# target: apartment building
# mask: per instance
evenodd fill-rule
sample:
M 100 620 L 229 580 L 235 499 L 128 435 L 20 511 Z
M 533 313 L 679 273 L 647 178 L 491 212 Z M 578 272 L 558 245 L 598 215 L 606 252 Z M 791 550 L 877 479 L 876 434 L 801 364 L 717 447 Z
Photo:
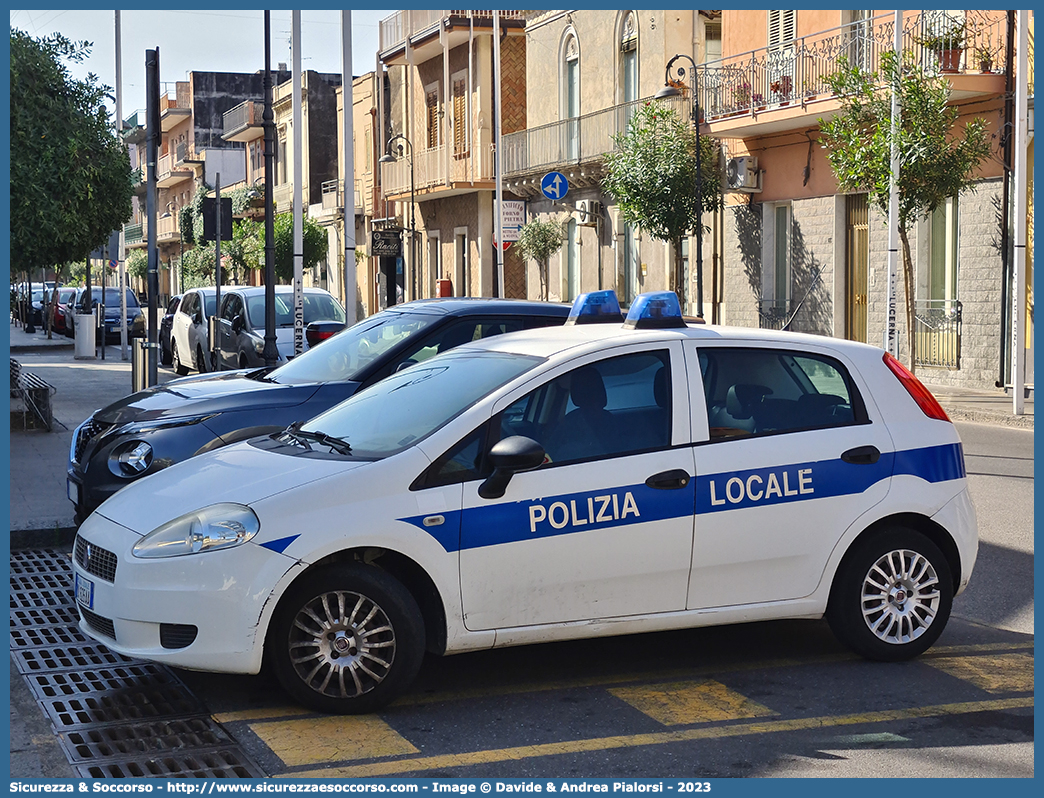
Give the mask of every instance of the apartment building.
M 887 221 L 862 195 L 841 195 L 819 139 L 819 119 L 830 118 L 839 106 L 824 79 L 837 70 L 840 55 L 872 72 L 879 68 L 881 55 L 893 48 L 895 11 L 790 10 L 722 11 L 721 58 L 699 66 L 699 100 L 706 121 L 703 132 L 726 141 L 727 179 L 731 185 L 722 226 L 724 283 L 714 301 L 721 322 L 751 326 L 780 327 L 883 344 L 886 324 L 888 236 Z M 1010 268 L 1003 251 L 1003 198 L 1012 196 L 1003 165 L 1002 144 L 1011 125 L 1007 41 L 1012 34 L 1003 11 L 905 11 L 902 21 L 903 48 L 929 71 L 941 73 L 949 83 L 960 126 L 976 116 L 987 120 L 994 153 L 979 169 L 974 189 L 957 196 L 914 226 L 910 236 L 915 266 L 915 329 L 918 371 L 932 383 L 988 388 L 1005 383 L 1010 342 Z M 953 58 L 928 46 L 934 34 L 955 29 L 963 31 L 962 46 Z M 898 315 L 900 352 L 908 358 L 910 334 L 902 311 Z M 906 307 L 901 277 L 896 298 L 899 309 Z M 1032 297 L 1021 316 L 1032 318 Z M 1032 351 L 1027 379 L 1032 385 Z
M 496 280 L 493 147 L 496 135 L 494 105 L 494 34 L 499 36 L 503 136 L 526 127 L 526 32 L 521 11 L 500 11 L 500 31 L 494 31 L 491 11 L 434 11 L 406 10 L 396 12 L 381 22 L 378 58 L 387 72 L 388 94 L 379 104 L 379 130 L 387 132 L 387 139 L 378 143 L 382 197 L 388 204 L 375 225 L 403 229 L 403 257 L 385 259 L 381 266 L 384 286 L 395 279 L 405 299 L 434 296 L 440 280 L 449 280 L 453 295 L 493 296 L 498 292 Z M 523 265 L 509 252 L 505 262 L 505 295 L 525 296 Z M 505 200 L 519 200 L 511 191 L 504 191 Z M 391 292 L 382 286 L 384 304 Z
M 612 197 L 602 192 L 601 181 L 605 174 L 604 154 L 614 148 L 612 136 L 625 132 L 632 112 L 639 103 L 654 102 L 672 106 L 687 120 L 689 106 L 684 98 L 658 100 L 655 95 L 664 85 L 667 62 L 678 53 L 699 62 L 721 55 L 719 12 L 687 10 L 576 10 L 528 12 L 526 19 L 527 128 L 503 137 L 503 169 L 506 186 L 527 201 L 527 218 L 558 219 L 565 229 L 565 241 L 559 253 L 550 259 L 546 287 L 535 263 L 527 264 L 527 296 L 569 301 L 585 291 L 613 288 L 626 305 L 638 292 L 671 289 L 672 247 L 623 222 Z M 541 176 L 551 171 L 561 171 L 568 180 L 568 192 L 562 199 L 550 200 L 540 192 Z M 682 240 L 686 280 L 691 280 L 688 263 L 691 240 Z

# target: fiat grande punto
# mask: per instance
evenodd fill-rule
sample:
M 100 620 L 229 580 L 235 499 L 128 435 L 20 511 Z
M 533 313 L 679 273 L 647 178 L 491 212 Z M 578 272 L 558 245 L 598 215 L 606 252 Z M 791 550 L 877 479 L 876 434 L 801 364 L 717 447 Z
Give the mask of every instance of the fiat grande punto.
M 443 654 L 540 642 L 783 618 L 825 618 L 842 642 L 871 660 L 901 660 L 921 654 L 939 637 L 976 561 L 977 529 L 959 435 L 931 394 L 892 356 L 868 345 L 808 335 L 685 324 L 673 293 L 641 295 L 622 324 L 583 324 L 616 299 L 609 292 L 580 297 L 568 326 L 513 333 L 471 343 L 405 369 L 304 423 L 201 455 L 132 484 L 108 500 L 82 524 L 74 545 L 75 592 L 82 630 L 118 653 L 189 669 L 254 675 L 266 660 L 288 693 L 310 708 L 337 713 L 369 712 L 407 689 L 426 651 Z

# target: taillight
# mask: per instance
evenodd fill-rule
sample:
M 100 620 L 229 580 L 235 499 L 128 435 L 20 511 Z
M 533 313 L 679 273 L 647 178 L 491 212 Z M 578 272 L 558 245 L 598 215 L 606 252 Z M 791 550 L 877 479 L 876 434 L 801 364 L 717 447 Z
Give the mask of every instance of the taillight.
M 889 353 L 885 352 L 883 359 L 886 366 L 892 371 L 926 416 L 932 418 L 949 422 L 949 418 L 944 410 L 929 390 L 922 384 L 918 378 Z
M 307 326 L 305 331 L 306 337 L 309 347 L 314 346 L 323 341 L 331 337 L 344 329 L 344 324 L 333 322 L 312 322 Z

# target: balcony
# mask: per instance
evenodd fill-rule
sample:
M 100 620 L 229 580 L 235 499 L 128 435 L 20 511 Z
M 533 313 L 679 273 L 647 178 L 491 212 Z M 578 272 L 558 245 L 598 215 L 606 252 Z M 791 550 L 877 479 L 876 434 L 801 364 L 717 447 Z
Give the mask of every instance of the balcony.
M 657 100 L 648 98 L 619 105 L 581 116 L 563 120 L 502 136 L 501 161 L 504 176 L 518 176 L 586 163 L 600 162 L 605 153 L 616 148 L 612 137 L 625 132 L 635 110 L 641 103 L 656 102 L 672 108 L 684 119 L 688 119 L 689 109 L 688 100 L 682 97 Z
M 472 158 L 469 154 L 450 154 L 447 166 L 447 147 L 444 145 L 418 151 L 414 155 L 414 165 L 412 189 L 417 195 L 434 192 L 459 193 L 464 190 L 459 184 L 467 184 L 470 190 L 474 190 L 474 184 L 495 181 L 492 152 L 484 152 Z M 409 156 L 403 156 L 394 162 L 380 164 L 383 190 L 386 198 L 399 200 L 408 199 L 411 189 L 411 173 Z
M 122 132 L 124 140 L 127 144 L 137 144 L 145 140 L 146 134 L 146 112 L 142 109 L 138 109 L 135 113 L 123 120 L 122 127 Z
M 223 140 L 230 141 L 245 142 L 260 138 L 264 135 L 263 122 L 263 103 L 251 101 L 246 101 L 224 113 L 223 118 Z
M 185 119 L 191 116 L 191 109 L 178 106 L 176 97 L 172 97 L 169 95 L 165 95 L 160 98 L 160 127 L 163 132 L 167 132 Z
M 194 173 L 192 169 L 183 166 L 178 163 L 176 153 L 168 153 L 160 158 L 157 164 L 157 187 L 164 188 L 174 185 L 183 180 L 192 178 Z
M 281 213 L 293 210 L 293 195 L 294 187 L 292 182 L 287 182 L 275 186 L 273 190 L 273 200 L 275 207 L 275 213 Z
M 762 48 L 698 66 L 699 106 L 713 133 L 739 137 L 807 126 L 809 120 L 805 110 L 810 103 L 835 99 L 827 79 L 839 72 L 841 57 L 869 72 L 879 72 L 882 54 L 892 51 L 894 40 L 894 15 L 887 14 L 793 40 L 780 46 Z M 950 78 L 953 100 L 1004 92 L 1005 53 L 1003 48 L 1006 32 L 1003 12 L 991 14 L 980 11 L 964 12 L 965 47 L 958 62 L 951 64 L 940 54 L 922 44 L 932 33 L 938 34 L 949 22 L 938 12 L 930 11 L 904 18 L 902 35 L 903 49 L 929 72 L 945 73 Z M 989 72 L 981 69 L 977 55 L 981 52 L 990 54 Z
M 175 167 L 187 163 L 202 163 L 202 158 L 196 155 L 188 141 L 178 144 L 175 150 Z
M 146 246 L 145 235 L 145 223 L 139 223 L 137 224 L 128 224 L 124 225 L 124 242 L 126 247 L 131 248 L 140 248 Z
M 459 18 L 464 22 L 474 19 L 491 20 L 494 13 L 490 10 L 400 10 L 381 21 L 379 25 L 379 52 L 383 54 L 404 44 L 407 40 L 424 33 L 437 31 L 442 19 Z M 500 11 L 500 20 L 524 20 L 524 12 L 517 10 Z
M 157 221 L 157 243 L 163 243 L 178 242 L 180 239 L 180 232 L 177 214 L 163 214 Z

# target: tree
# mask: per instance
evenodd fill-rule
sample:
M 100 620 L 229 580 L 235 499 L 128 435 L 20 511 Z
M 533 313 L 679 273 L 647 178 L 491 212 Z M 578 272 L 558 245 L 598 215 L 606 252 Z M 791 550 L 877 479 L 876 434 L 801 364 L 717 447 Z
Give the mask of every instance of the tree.
M 64 62 L 80 63 L 90 52 L 89 42 L 73 42 L 58 33 L 38 40 L 15 28 L 11 32 L 10 129 L 10 250 L 13 269 L 49 268 L 62 263 L 80 260 L 107 241 L 109 234 L 130 219 L 133 190 L 130 163 L 125 146 L 111 124 L 104 103 L 108 89 L 93 74 L 83 81 L 73 80 Z
M 960 132 L 956 129 L 959 111 L 949 104 L 949 80 L 937 74 L 928 74 L 909 57 L 901 64 L 893 51 L 881 55 L 881 77 L 850 65 L 843 56 L 840 60 L 840 71 L 826 79 L 840 100 L 841 109 L 829 123 L 819 119 L 822 143 L 842 193 L 867 192 L 870 203 L 884 215 L 888 215 L 891 166 L 891 91 L 898 92 L 901 103 L 901 118 L 897 138 L 900 166 L 898 185 L 899 204 L 898 230 L 901 243 L 911 372 L 915 369 L 914 280 L 909 233 L 911 223 L 926 217 L 948 199 L 974 187 L 975 172 L 990 152 L 985 120 L 975 117 Z
M 511 246 L 522 260 L 534 259 L 538 262 L 541 285 L 541 298 L 546 301 L 548 297 L 548 259 L 562 247 L 563 235 L 561 221 L 533 219 L 520 229 L 518 238 Z
M 147 251 L 143 249 L 132 249 L 127 252 L 126 261 L 126 271 L 129 276 L 144 279 L 146 278 L 148 262 Z
M 294 274 L 293 253 L 293 214 L 287 213 L 276 216 L 274 225 L 275 239 L 275 274 L 278 279 L 287 283 L 292 282 Z M 303 217 L 303 270 L 311 269 L 324 259 L 327 253 L 328 238 L 326 229 L 309 217 Z M 264 263 L 263 248 L 261 263 Z
M 602 186 L 618 203 L 624 221 L 638 226 L 655 239 L 670 242 L 674 250 L 674 288 L 684 308 L 686 302 L 681 245 L 682 238 L 697 229 L 704 230 L 699 215 L 700 199 L 695 190 L 697 141 L 700 147 L 702 208 L 705 212 L 723 207 L 718 141 L 706 136 L 697 136 L 695 128 L 681 120 L 671 107 L 648 101 L 636 110 L 625 133 L 613 137 L 617 150 L 605 155 L 607 173 Z

